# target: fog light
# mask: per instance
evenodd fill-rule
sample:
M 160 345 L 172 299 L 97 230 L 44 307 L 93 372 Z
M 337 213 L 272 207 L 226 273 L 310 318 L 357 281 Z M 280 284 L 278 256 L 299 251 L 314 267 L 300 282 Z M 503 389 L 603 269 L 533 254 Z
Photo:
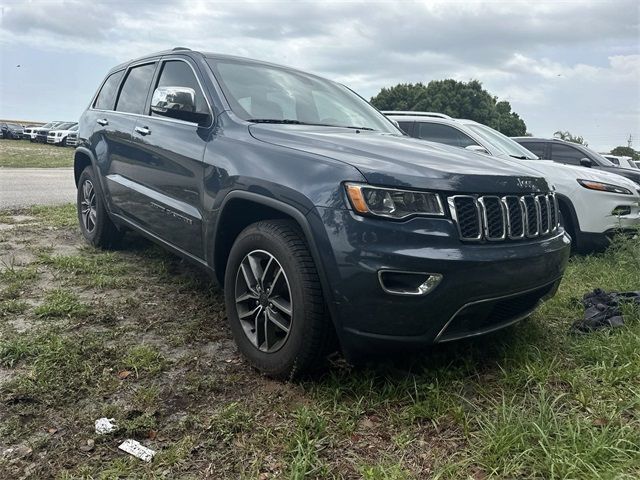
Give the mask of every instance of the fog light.
M 437 273 L 412 272 L 392 270 L 379 270 L 378 276 L 381 287 L 387 293 L 398 295 L 416 296 L 425 295 L 434 290 L 444 277 Z
M 612 215 L 617 216 L 631 215 L 631 207 L 629 206 L 618 206 L 613 209 L 612 214 Z

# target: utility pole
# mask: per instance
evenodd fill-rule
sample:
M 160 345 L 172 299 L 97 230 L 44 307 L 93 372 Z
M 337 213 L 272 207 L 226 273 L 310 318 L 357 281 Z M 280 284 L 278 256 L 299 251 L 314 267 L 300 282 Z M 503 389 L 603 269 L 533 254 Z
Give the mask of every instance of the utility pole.
M 627 146 L 630 148 L 632 148 L 632 144 L 633 138 L 631 134 L 629 134 L 627 141 Z

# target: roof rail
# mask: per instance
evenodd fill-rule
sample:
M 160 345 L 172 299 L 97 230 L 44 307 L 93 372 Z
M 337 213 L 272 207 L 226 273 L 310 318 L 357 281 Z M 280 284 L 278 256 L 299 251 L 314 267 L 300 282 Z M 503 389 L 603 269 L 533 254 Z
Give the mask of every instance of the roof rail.
M 435 112 L 431 112 L 409 111 L 382 111 L 383 114 L 387 115 L 410 116 L 424 116 L 440 118 L 447 119 L 453 118 L 447 115 Z
M 191 51 L 191 49 L 186 47 L 175 47 L 171 50 L 174 51 Z

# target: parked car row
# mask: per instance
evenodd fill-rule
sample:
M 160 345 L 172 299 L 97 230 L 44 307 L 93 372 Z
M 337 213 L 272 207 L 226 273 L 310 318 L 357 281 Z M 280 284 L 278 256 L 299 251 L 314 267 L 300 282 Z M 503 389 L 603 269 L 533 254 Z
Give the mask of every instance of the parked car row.
M 7 139 L 18 139 L 22 138 L 23 134 L 23 128 L 21 125 L 10 123 L 0 123 L 0 129 L 2 138 Z
M 59 146 L 67 146 L 67 139 L 70 133 L 77 132 L 78 124 L 77 122 L 54 121 L 32 130 L 31 136 L 30 140 L 34 142 L 51 144 Z
M 61 146 L 75 146 L 77 143 L 77 138 L 78 122 L 71 122 L 55 121 L 39 126 L 30 125 L 25 127 L 17 124 L 7 123 L 0 124 L 0 129 L 2 133 L 2 138 L 11 139 L 27 139 L 32 142 L 45 143 Z
M 74 164 L 79 225 L 85 240 L 96 247 L 111 248 L 130 228 L 206 269 L 224 287 L 227 316 L 237 346 L 250 363 L 267 374 L 284 379 L 298 376 L 322 360 L 335 339 L 350 360 L 370 353 L 446 342 L 491 332 L 526 318 L 542 300 L 555 294 L 567 264 L 572 240 L 578 249 L 618 228 L 640 226 L 640 186 L 621 176 L 594 168 L 561 165 L 541 159 L 514 141 L 479 123 L 428 113 L 387 112 L 388 118 L 345 86 L 298 70 L 262 62 L 177 48 L 124 63 L 110 70 L 80 119 Z

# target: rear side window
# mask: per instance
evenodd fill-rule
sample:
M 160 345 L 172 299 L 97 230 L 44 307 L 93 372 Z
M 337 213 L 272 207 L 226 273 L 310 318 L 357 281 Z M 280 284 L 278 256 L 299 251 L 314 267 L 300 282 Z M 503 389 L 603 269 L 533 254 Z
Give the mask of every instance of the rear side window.
M 123 75 L 124 71 L 120 71 L 112 74 L 105 81 L 94 103 L 93 107 L 96 109 L 109 110 L 113 109 L 118 86 Z
M 546 155 L 545 154 L 545 142 L 519 142 L 523 147 L 535 154 L 538 158 L 544 159 Z
M 182 61 L 166 61 L 163 65 L 161 73 L 156 88 L 161 87 L 187 87 L 195 90 L 196 108 L 196 113 L 209 113 L 205 98 L 192 69 L 188 64 Z M 152 112 L 151 115 L 157 115 Z
M 129 72 L 125 80 L 120 92 L 116 107 L 117 111 L 139 114 L 143 114 L 147 96 L 151 83 L 155 69 L 155 64 L 147 64 L 132 68 Z
M 553 143 L 552 145 L 551 156 L 553 160 L 558 162 L 575 165 L 580 165 L 580 158 L 586 158 L 587 156 L 577 149 L 566 145 Z
M 418 138 L 435 142 L 463 148 L 470 145 L 478 145 L 475 141 L 455 128 L 445 125 L 435 123 L 419 122 L 417 124 L 417 136 Z

